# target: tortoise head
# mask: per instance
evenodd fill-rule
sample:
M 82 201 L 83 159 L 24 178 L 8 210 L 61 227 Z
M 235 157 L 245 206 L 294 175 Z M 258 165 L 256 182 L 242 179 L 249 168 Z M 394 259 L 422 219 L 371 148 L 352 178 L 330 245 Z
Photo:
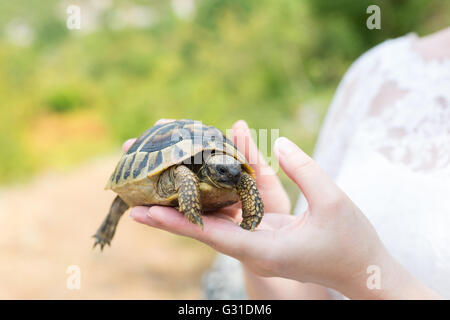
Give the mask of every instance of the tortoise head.
M 199 174 L 200 179 L 219 188 L 227 188 L 227 189 L 236 187 L 239 182 L 241 175 L 242 170 L 240 162 L 233 157 L 229 155 L 221 154 L 214 154 L 207 158 L 204 164 L 201 168 Z

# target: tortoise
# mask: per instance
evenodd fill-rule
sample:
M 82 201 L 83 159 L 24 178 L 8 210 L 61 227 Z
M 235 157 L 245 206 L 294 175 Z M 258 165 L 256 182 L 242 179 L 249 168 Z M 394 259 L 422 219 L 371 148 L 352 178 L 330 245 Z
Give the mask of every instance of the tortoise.
M 113 201 L 108 214 L 94 236 L 95 240 L 94 247 L 99 244 L 102 250 L 106 244 L 110 245 L 120 218 L 129 207 L 160 205 L 176 207 L 191 222 L 196 224 L 203 229 L 202 214 L 229 206 L 241 200 L 243 221 L 239 225 L 246 230 L 253 230 L 260 224 L 264 211 L 264 206 L 256 185 L 254 172 L 245 158 L 232 142 L 217 128 L 205 125 L 198 121 L 184 119 L 156 125 L 144 132 L 123 155 L 118 163 L 105 188 L 118 193 Z

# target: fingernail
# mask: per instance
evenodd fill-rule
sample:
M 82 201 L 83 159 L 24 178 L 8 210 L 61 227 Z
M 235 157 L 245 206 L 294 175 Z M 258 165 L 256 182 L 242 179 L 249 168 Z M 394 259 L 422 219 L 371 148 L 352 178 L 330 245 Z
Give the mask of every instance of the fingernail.
M 246 121 L 244 120 L 240 120 L 238 121 L 245 129 L 249 129 L 249 127 Z
M 280 137 L 275 141 L 274 146 L 275 150 L 281 155 L 286 156 L 288 155 L 295 150 L 295 144 L 288 139 L 284 137 Z
M 249 130 L 249 129 L 248 125 L 245 120 L 238 120 L 236 123 L 236 125 L 244 128 L 245 130 Z
M 129 217 L 133 220 L 135 220 L 135 218 L 138 213 L 136 207 L 134 207 L 130 210 Z
M 133 220 L 135 220 L 136 222 L 137 219 L 146 215 L 148 215 L 148 209 L 144 207 L 138 206 L 137 207 L 133 207 L 130 211 L 129 217 Z
M 123 151 L 127 151 L 129 149 L 136 139 L 137 138 L 132 138 L 127 140 L 123 143 L 122 147 Z

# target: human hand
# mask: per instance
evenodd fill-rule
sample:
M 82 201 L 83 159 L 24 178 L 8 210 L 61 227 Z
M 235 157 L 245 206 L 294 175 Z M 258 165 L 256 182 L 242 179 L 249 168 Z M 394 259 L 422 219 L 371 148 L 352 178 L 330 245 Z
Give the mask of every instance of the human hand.
M 132 208 L 131 216 L 136 221 L 177 234 L 194 238 L 205 243 L 218 251 L 236 258 L 248 268 L 259 275 L 289 278 L 304 282 L 311 282 L 334 288 L 350 297 L 363 297 L 367 292 L 366 281 L 368 276 L 366 272 L 368 266 L 376 265 L 387 271 L 390 286 L 408 278 L 387 252 L 370 223 L 356 206 L 319 167 L 315 162 L 294 144 L 284 137 L 276 141 L 274 149 L 281 167 L 298 186 L 308 200 L 308 209 L 299 217 L 288 215 L 290 206 L 287 196 L 274 172 L 267 174 L 270 170 L 251 139 L 245 123 L 240 121 L 233 126 L 233 137 L 238 147 L 246 156 L 258 154 L 258 161 L 253 166 L 257 174 L 257 184 L 265 205 L 266 212 L 259 227 L 253 233 L 238 227 L 239 211 L 237 206 L 228 207 L 212 215 L 205 215 L 203 231 L 186 219 L 174 208 L 157 206 Z M 241 139 L 235 138 L 245 136 L 244 146 Z M 400 271 L 402 276 L 394 278 Z M 266 174 L 261 176 L 262 168 Z

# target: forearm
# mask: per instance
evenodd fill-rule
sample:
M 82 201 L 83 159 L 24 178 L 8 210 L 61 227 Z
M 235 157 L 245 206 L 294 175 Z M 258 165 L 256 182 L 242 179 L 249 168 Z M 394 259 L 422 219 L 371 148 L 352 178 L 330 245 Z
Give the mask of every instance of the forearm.
M 323 300 L 330 299 L 328 292 L 326 288 L 318 285 L 309 283 L 305 284 L 294 280 L 275 277 L 262 277 L 255 274 L 244 266 L 243 267 L 243 272 L 245 283 L 247 293 L 250 299 L 287 300 L 291 299 L 294 300 Z

